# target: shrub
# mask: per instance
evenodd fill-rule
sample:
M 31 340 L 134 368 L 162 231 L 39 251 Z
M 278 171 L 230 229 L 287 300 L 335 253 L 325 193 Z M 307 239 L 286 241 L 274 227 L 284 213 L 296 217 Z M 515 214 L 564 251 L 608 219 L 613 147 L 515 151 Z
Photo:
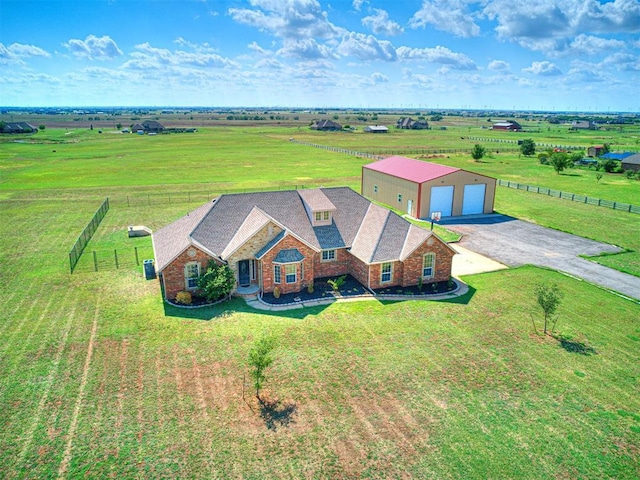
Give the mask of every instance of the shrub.
M 314 284 L 312 283 L 308 285 L 307 288 L 308 293 L 311 294 L 314 292 Z
M 235 285 L 235 274 L 228 265 L 218 265 L 215 261 L 210 261 L 206 271 L 198 280 L 198 287 L 203 290 L 204 295 L 209 302 L 213 302 L 229 295 L 232 291 Z
M 273 294 L 276 299 L 280 298 L 281 294 L 281 290 L 279 286 L 276 286 L 273 291 Z
M 333 279 L 328 280 L 327 283 L 331 286 L 334 291 L 338 291 L 346 281 L 346 275 L 343 275 L 343 276 Z
M 192 296 L 190 292 L 186 291 L 181 291 L 177 293 L 175 300 L 176 303 L 184 305 L 190 305 L 192 302 Z
M 423 287 L 423 278 L 421 277 L 419 277 L 417 287 L 418 285 L 418 289 L 421 291 Z

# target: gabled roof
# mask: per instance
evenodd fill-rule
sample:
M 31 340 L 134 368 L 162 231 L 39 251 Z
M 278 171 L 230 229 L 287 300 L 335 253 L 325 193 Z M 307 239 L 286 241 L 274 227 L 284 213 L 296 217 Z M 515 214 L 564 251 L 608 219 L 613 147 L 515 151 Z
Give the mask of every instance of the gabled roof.
M 621 161 L 635 154 L 633 153 L 635 152 L 610 152 L 604 154 L 600 156 L 600 158 L 605 159 L 612 159 Z
M 402 260 L 433 233 L 414 226 L 393 212 L 372 203 L 348 187 L 319 188 L 315 191 L 281 191 L 223 195 L 153 234 L 154 247 L 158 271 L 162 270 L 190 245 L 195 245 L 211 255 L 225 259 L 271 222 L 283 229 L 254 255 L 261 258 L 287 236 L 291 235 L 316 251 L 341 248 L 349 248 L 352 254 L 366 263 L 375 263 Z M 331 204 L 335 207 L 331 225 L 313 227 L 305 209 L 303 197 L 313 200 L 324 196 L 323 205 Z M 301 257 L 294 252 L 289 252 L 278 258 L 280 263 L 287 263 Z
M 414 182 L 421 183 L 453 173 L 462 169 L 398 156 L 394 156 L 363 166 L 365 168 Z
M 304 203 L 313 211 L 335 211 L 336 207 L 320 189 L 310 189 L 306 190 L 299 190 L 298 192 Z
M 176 258 L 181 253 L 193 243 L 189 235 L 194 228 L 213 207 L 215 205 L 215 201 L 205 204 L 183 217 L 153 233 L 152 238 L 156 262 L 156 267 L 158 271 L 162 270 Z

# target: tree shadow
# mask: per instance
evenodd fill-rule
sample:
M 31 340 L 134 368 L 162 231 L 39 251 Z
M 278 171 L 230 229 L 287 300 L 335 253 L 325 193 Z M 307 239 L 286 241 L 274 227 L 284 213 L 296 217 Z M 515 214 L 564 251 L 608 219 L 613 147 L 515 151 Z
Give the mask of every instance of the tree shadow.
M 559 341 L 561 347 L 570 353 L 575 353 L 587 356 L 597 354 L 597 351 L 585 341 L 574 339 L 568 336 L 559 335 L 554 337 Z
M 295 403 L 284 403 L 277 400 L 260 400 L 260 415 L 268 429 L 275 431 L 279 428 L 286 427 L 295 422 L 294 416 L 297 411 L 297 407 Z

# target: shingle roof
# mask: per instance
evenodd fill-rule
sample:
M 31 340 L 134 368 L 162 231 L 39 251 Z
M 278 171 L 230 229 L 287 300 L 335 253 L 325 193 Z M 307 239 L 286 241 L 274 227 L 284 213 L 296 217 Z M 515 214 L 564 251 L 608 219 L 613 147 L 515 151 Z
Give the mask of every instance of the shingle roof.
M 305 257 L 300 251 L 295 248 L 281 250 L 276 256 L 273 261 L 275 263 L 294 263 L 301 262 Z
M 299 190 L 298 192 L 304 203 L 309 206 L 312 211 L 332 211 L 337 210 L 335 206 L 320 189 L 310 189 L 306 190 Z
M 192 244 L 190 234 L 196 226 L 202 219 L 215 205 L 215 201 L 205 204 L 183 217 L 153 233 L 152 238 L 156 262 L 156 268 L 160 271 L 166 267 L 179 254 Z
M 638 154 L 634 154 L 627 157 L 622 160 L 622 163 L 629 164 L 640 165 L 640 153 L 636 153 Z
M 382 160 L 366 165 L 363 168 L 369 169 L 414 182 L 421 183 L 461 170 L 457 168 L 408 158 L 399 156 L 392 156 Z
M 350 248 L 353 255 L 367 263 L 375 263 L 403 259 L 432 233 L 414 226 L 393 212 L 372 203 L 348 187 L 321 188 L 318 192 L 284 191 L 222 195 L 213 203 L 208 203 L 184 217 L 154 233 L 153 239 L 158 271 L 162 271 L 174 258 L 192 244 L 196 244 L 212 255 L 224 258 L 230 255 L 271 221 L 283 229 L 276 237 L 255 254 L 259 260 L 287 235 L 293 235 L 317 251 L 325 249 Z M 335 208 L 332 225 L 313 227 L 304 207 L 302 197 L 315 198 L 320 192 Z M 294 251 L 285 254 L 285 259 L 298 258 Z

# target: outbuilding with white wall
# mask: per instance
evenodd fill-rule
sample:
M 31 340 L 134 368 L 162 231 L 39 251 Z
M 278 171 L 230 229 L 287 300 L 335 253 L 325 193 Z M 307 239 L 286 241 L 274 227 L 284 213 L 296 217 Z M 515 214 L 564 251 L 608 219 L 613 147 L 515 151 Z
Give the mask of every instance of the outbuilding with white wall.
M 433 212 L 439 212 L 444 217 L 493 213 L 496 179 L 458 168 L 397 156 L 393 156 L 382 160 L 363 166 L 361 191 L 363 196 L 406 213 L 415 218 L 430 219 Z

